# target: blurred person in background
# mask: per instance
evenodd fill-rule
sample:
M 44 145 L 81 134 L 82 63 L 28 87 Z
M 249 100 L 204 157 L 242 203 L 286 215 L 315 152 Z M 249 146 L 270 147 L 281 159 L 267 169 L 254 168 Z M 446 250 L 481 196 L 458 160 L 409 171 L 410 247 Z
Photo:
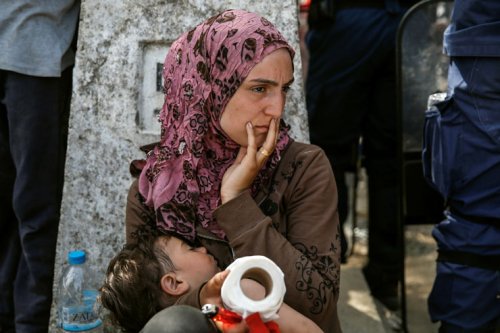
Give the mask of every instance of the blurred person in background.
M 74 44 L 80 5 L 78 0 L 32 1 L 28 0 L 0 1 L 0 332 L 36 333 L 48 331 L 52 294 L 54 267 L 62 190 L 68 120 L 72 84 L 72 67 L 74 63 Z
M 398 25 L 404 14 L 416 0 L 312 0 L 308 18 L 309 30 L 306 36 L 306 42 L 309 52 L 309 60 L 306 87 L 306 98 L 309 122 L 311 143 L 320 146 L 326 152 L 335 174 L 339 196 L 339 217 L 342 226 L 347 219 L 349 207 L 345 173 L 356 170 L 361 154 L 368 176 L 369 228 L 368 264 L 362 269 L 372 294 L 390 310 L 398 310 L 400 306 L 398 287 L 402 254 L 398 238 L 398 183 L 399 171 L 397 129 L 397 112 L 395 60 L 396 52 L 396 36 Z M 348 243 L 341 227 L 342 262 L 346 262 Z

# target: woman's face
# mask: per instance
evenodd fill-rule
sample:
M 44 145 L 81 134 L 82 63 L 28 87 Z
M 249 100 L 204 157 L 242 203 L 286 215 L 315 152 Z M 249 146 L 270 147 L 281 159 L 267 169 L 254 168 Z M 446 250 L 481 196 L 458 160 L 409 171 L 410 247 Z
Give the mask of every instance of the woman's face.
M 279 119 L 283 112 L 286 100 L 287 93 L 293 81 L 293 69 L 291 57 L 287 49 L 281 48 L 268 55 L 259 63 L 254 67 L 230 100 L 221 116 L 220 125 L 224 132 L 234 141 L 242 146 L 247 146 L 247 134 L 245 125 L 249 122 L 253 125 L 257 146 L 259 147 L 264 143 L 270 124 L 272 118 Z

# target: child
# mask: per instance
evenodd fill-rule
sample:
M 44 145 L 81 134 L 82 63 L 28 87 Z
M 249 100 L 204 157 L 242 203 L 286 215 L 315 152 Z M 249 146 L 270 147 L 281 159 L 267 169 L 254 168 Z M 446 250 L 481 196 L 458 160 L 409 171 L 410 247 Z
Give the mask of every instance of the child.
M 157 231 L 143 229 L 138 235 L 136 243 L 128 244 L 111 260 L 107 270 L 105 283 L 101 288 L 101 301 L 104 307 L 110 311 L 113 322 L 121 326 L 124 332 L 139 332 L 151 317 L 163 309 L 175 304 L 176 300 L 193 288 L 197 288 L 206 282 L 200 293 L 200 304 L 208 303 L 221 305 L 220 288 L 228 272 L 221 272 L 216 261 L 207 251 L 204 247 L 195 247 L 174 236 L 162 234 Z M 310 320 L 283 303 L 279 313 L 280 318 L 276 320 L 282 332 L 321 332 L 320 328 Z M 244 280 L 241 285 L 248 297 L 259 299 L 265 297 L 265 290 L 261 285 L 251 280 Z

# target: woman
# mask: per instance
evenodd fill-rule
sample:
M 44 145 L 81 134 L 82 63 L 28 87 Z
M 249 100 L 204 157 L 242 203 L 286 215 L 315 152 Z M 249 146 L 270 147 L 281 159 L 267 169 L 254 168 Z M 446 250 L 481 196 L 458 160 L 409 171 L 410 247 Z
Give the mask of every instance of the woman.
M 340 270 L 337 198 L 332 170 L 322 150 L 315 146 L 295 142 L 288 136 L 288 127 L 280 120 L 289 88 L 293 81 L 293 50 L 280 33 L 269 21 L 255 14 L 239 10 L 229 10 L 211 18 L 183 35 L 172 46 L 164 63 L 165 101 L 160 117 L 162 125 L 161 141 L 149 153 L 145 163 L 140 163 L 140 176 L 130 189 L 127 208 L 127 240 L 131 241 L 133 232 L 140 223 L 153 223 L 163 231 L 172 232 L 192 243 L 200 243 L 212 253 L 223 268 L 235 258 L 250 255 L 265 255 L 278 264 L 284 272 L 287 290 L 285 303 L 310 318 L 326 332 L 340 332 L 336 306 L 338 298 Z M 181 298 L 178 303 L 199 307 L 199 289 Z

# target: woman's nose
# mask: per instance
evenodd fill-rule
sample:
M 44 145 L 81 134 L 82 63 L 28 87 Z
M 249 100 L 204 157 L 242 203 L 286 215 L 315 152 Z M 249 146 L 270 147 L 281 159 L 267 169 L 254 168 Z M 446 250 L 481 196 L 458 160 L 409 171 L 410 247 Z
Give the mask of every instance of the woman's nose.
M 270 101 L 269 105 L 266 109 L 266 113 L 274 118 L 278 118 L 281 117 L 285 106 L 286 100 L 286 95 L 281 93 L 280 94 L 276 94 Z

